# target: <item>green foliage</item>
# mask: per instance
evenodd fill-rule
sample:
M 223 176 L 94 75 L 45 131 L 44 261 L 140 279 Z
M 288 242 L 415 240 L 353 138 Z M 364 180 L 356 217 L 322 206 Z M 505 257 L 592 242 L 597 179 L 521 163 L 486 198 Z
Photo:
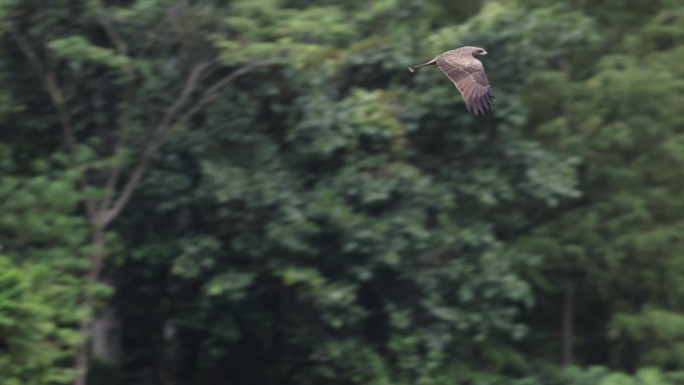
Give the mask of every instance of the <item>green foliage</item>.
M 75 267 L 80 263 L 79 259 L 83 254 L 83 241 L 87 234 L 87 228 L 84 220 L 73 211 L 80 200 L 80 195 L 76 189 L 76 174 L 69 170 L 52 171 L 60 162 L 38 159 L 31 165 L 32 173 L 28 175 L 16 174 L 17 166 L 12 162 L 13 152 L 8 146 L 0 146 L 0 168 L 5 173 L 0 185 L 0 210 L 3 214 L 0 218 L 0 243 L 5 251 L 14 255 L 21 254 L 24 260 L 44 262 L 59 267 Z
M 73 353 L 73 349 L 78 337 L 70 325 L 77 321 L 78 314 L 75 299 L 77 281 L 68 275 L 57 272 L 46 264 L 24 263 L 18 265 L 5 256 L 0 256 L 0 370 L 3 384 L 12 385 L 40 385 L 68 383 L 72 379 L 73 371 L 68 359 Z
M 0 122 L 12 128 L 0 131 L 0 243 L 8 257 L 0 258 L 0 369 L 6 383 L 46 384 L 67 382 L 76 322 L 85 309 L 76 310 L 80 274 L 91 266 L 87 235 L 99 218 L 91 213 L 117 200 L 140 155 L 149 167 L 122 214 L 108 227 L 104 276 L 116 290 L 113 303 L 122 320 L 122 362 L 92 361 L 90 383 L 163 384 L 263 384 L 664 385 L 684 383 L 676 370 L 682 369 L 684 266 L 681 262 L 683 219 L 684 121 L 681 117 L 684 70 L 684 10 L 677 1 L 580 1 L 512 0 L 465 2 L 410 0 L 349 1 L 255 0 L 174 2 L 170 0 L 26 2 L 0 1 L 3 29 L 0 65 Z M 455 89 L 435 67 L 412 75 L 405 68 L 458 45 L 483 45 L 491 54 L 483 59 L 498 102 L 492 116 L 476 118 L 467 113 Z M 576 362 L 584 367 L 556 368 L 560 293 L 565 284 L 574 288 Z M 100 286 L 97 297 L 109 294 Z
M 638 346 L 643 355 L 639 363 L 643 365 L 652 365 L 660 367 L 682 367 L 684 363 L 681 358 L 684 351 L 682 328 L 684 327 L 684 316 L 678 313 L 666 310 L 656 309 L 647 309 L 635 314 L 617 314 L 612 321 L 609 336 L 619 344 L 619 348 L 628 349 L 633 346 Z
M 620 372 L 612 372 L 604 367 L 593 366 L 586 369 L 572 368 L 555 371 L 548 371 L 522 379 L 511 382 L 517 385 L 532 385 L 537 384 L 542 385 L 588 385 L 592 384 L 607 385 L 674 385 L 679 383 L 676 373 L 665 373 L 658 369 L 651 367 L 642 368 L 632 374 Z
M 674 45 L 652 45 L 653 33 L 638 31 L 624 40 L 624 48 L 635 53 L 607 55 L 595 62 L 592 77 L 576 81 L 560 72 L 543 73 L 530 80 L 527 99 L 532 111 L 529 129 L 532 136 L 563 152 L 575 154 L 582 158 L 580 179 L 583 198 L 577 205 L 564 210 L 558 217 L 535 230 L 525 242 L 527 249 L 546 256 L 543 286 L 555 291 L 557 279 L 570 279 L 578 285 L 578 309 L 603 308 L 604 315 L 580 327 L 603 330 L 602 337 L 614 364 L 632 368 L 646 363 L 680 368 L 677 340 L 645 335 L 646 330 L 671 330 L 679 315 L 682 298 L 682 273 L 680 257 L 682 249 L 682 184 L 679 175 L 682 169 L 682 121 L 679 106 L 684 85 L 679 75 L 680 66 L 672 64 L 681 57 L 681 47 Z M 643 31 L 661 30 L 663 35 L 677 37 L 676 27 L 661 29 L 664 14 L 659 14 L 644 24 Z M 673 18 L 680 12 L 673 10 Z
M 100 47 L 90 43 L 82 36 L 74 36 L 65 38 L 53 40 L 47 45 L 61 58 L 76 63 L 88 62 L 102 64 L 115 69 L 120 68 L 126 68 L 131 65 L 131 61 L 128 57 L 115 53 L 114 49 Z
M 146 280 L 146 290 L 171 295 L 155 320 L 142 316 L 142 309 L 155 302 L 126 309 L 131 323 L 152 322 L 172 328 L 174 337 L 166 341 L 154 340 L 158 349 L 178 351 L 166 365 L 168 375 L 208 384 L 217 371 L 241 382 L 352 383 L 447 383 L 451 375 L 478 363 L 468 356 L 479 353 L 492 368 L 522 367 L 519 357 L 506 347 L 484 346 L 486 338 L 519 339 L 528 331 L 517 319 L 520 309 L 531 305 L 530 288 L 515 271 L 533 258 L 505 247 L 496 232 L 512 232 L 529 224 L 526 213 L 534 207 L 552 207 L 576 195 L 572 158 L 557 157 L 535 144 L 515 138 L 509 129 L 516 119 L 504 117 L 477 122 L 465 114 L 454 90 L 435 72 L 417 76 L 415 86 L 406 84 L 404 64 L 429 53 L 413 53 L 401 44 L 405 38 L 395 30 L 387 36 L 365 35 L 361 12 L 339 9 L 348 25 L 346 37 L 323 42 L 331 54 L 294 72 L 285 64 L 258 78 L 244 78 L 241 89 L 231 89 L 208 110 L 201 130 L 184 132 L 172 141 L 168 156 L 152 173 L 135 205 L 132 233 L 151 234 L 144 218 L 170 218 L 152 225 L 155 238 L 176 239 L 174 251 L 163 257 L 165 261 L 154 276 L 165 276 L 166 289 Z M 253 4 L 237 10 L 251 14 L 240 33 L 278 34 L 279 24 L 299 23 L 308 13 Z M 147 261 L 126 263 L 124 270 L 136 277 L 151 267 Z M 134 286 L 122 285 L 121 299 L 140 291 L 139 281 Z M 501 92 L 519 87 L 514 79 L 499 84 Z M 225 41 L 237 61 L 244 59 L 239 48 Z M 279 56 L 288 63 L 298 62 L 298 57 Z M 384 52 L 396 56 L 395 63 L 388 63 Z M 293 41 L 302 38 L 295 27 Z M 181 298 L 194 297 L 191 304 Z

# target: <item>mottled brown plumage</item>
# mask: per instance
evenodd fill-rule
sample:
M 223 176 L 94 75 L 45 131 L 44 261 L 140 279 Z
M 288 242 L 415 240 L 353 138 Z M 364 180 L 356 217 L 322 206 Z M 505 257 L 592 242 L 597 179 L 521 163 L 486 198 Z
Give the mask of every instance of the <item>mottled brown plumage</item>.
M 408 67 L 410 71 L 414 72 L 421 67 L 431 65 L 437 65 L 440 69 L 453 83 L 461 94 L 466 104 L 466 108 L 471 112 L 478 116 L 486 113 L 492 109 L 494 97 L 482 64 L 476 57 L 488 54 L 484 49 L 477 47 L 466 46 L 453 50 L 447 51 L 428 62 L 420 65 Z

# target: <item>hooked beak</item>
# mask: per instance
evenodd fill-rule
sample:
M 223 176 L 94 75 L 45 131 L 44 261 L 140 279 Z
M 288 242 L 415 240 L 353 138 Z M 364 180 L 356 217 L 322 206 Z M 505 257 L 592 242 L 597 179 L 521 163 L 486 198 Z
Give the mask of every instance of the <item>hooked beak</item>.
M 487 55 L 487 51 L 485 50 L 484 50 L 480 53 L 478 54 L 481 56 Z

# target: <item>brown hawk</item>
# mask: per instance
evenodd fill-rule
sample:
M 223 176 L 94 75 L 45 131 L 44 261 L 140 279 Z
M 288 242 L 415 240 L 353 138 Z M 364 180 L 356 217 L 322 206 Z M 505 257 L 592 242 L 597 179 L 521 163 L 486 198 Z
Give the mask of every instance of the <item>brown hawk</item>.
M 440 69 L 453 83 L 461 94 L 466 104 L 466 108 L 472 113 L 478 116 L 486 113 L 492 109 L 494 97 L 482 64 L 476 57 L 488 54 L 485 50 L 478 47 L 467 46 L 445 52 L 437 56 L 429 62 L 419 65 L 408 67 L 411 72 L 414 72 L 421 67 L 436 64 Z

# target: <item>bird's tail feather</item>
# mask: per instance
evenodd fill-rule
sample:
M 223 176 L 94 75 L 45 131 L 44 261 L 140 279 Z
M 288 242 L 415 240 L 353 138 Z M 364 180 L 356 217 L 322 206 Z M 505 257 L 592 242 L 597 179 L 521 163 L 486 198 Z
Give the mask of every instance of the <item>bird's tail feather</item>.
M 418 65 L 408 67 L 409 71 L 413 73 L 414 72 L 418 70 L 419 68 L 430 65 L 436 64 L 436 59 L 434 59 L 426 63 Z

